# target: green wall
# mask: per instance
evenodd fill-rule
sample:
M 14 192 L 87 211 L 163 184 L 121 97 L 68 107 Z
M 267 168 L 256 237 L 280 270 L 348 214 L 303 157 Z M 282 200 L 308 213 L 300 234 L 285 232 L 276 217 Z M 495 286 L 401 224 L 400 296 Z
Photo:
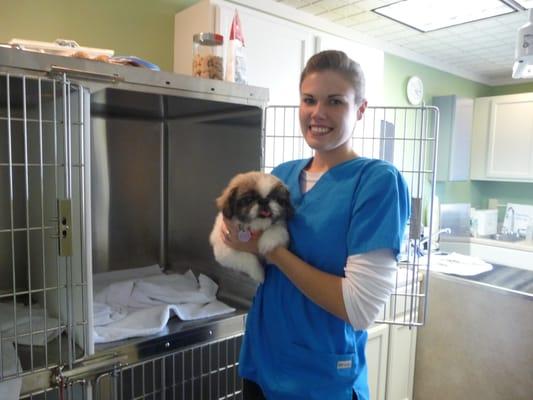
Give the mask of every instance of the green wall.
M 408 105 L 405 90 L 408 78 L 413 75 L 419 76 L 424 81 L 424 102 L 429 105 L 433 96 L 440 96 L 453 94 L 466 97 L 477 97 L 529 92 L 533 92 L 533 82 L 493 87 L 478 83 L 392 55 L 385 54 L 385 100 L 388 105 Z M 464 202 L 470 202 L 474 208 L 488 208 L 488 198 L 497 198 L 501 203 L 512 202 L 527 204 L 533 204 L 533 183 L 496 182 L 482 181 L 464 181 L 462 182 L 438 182 L 436 188 L 436 193 L 441 203 Z
M 529 92 L 533 92 L 533 82 L 528 82 L 530 83 L 526 83 L 514 85 L 505 85 L 493 87 L 490 96 L 503 95 L 521 93 Z
M 389 54 L 385 54 L 384 60 L 385 64 L 384 91 L 384 96 L 386 105 L 393 106 L 407 106 L 406 89 L 407 80 L 413 75 L 419 76 L 422 80 L 424 84 L 424 103 L 431 104 L 432 96 L 441 96 L 454 94 L 467 97 L 491 96 L 491 87 L 478 83 L 429 67 Z
M 174 14 L 198 0 L 0 0 L 0 42 L 6 42 L 13 38 L 50 41 L 60 38 L 75 40 L 80 46 L 113 49 L 117 55 L 135 55 L 159 65 L 162 70 L 173 71 L 173 61 Z

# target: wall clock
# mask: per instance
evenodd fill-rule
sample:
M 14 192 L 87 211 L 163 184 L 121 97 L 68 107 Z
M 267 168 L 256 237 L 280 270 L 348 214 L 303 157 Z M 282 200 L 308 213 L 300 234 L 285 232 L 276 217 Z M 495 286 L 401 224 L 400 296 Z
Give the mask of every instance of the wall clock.
M 424 93 L 424 89 L 422 80 L 417 76 L 413 76 L 408 79 L 406 91 L 407 97 L 410 104 L 414 105 L 418 105 L 422 102 Z

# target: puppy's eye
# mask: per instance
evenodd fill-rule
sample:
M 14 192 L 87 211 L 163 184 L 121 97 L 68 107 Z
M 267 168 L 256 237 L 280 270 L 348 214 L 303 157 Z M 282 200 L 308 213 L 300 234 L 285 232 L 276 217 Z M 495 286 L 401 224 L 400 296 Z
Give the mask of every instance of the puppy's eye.
M 251 196 L 244 196 L 246 197 L 242 197 L 239 201 L 240 204 L 244 206 L 249 205 L 254 201 L 254 198 Z

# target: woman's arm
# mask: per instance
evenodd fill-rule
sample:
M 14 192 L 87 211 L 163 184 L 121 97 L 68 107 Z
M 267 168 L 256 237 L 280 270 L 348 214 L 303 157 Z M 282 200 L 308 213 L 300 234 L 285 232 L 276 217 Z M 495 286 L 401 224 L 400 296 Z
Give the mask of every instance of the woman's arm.
M 270 263 L 275 264 L 300 291 L 312 301 L 327 311 L 350 324 L 356 329 L 365 329 L 374 321 L 382 306 L 387 300 L 393 288 L 396 269 L 396 262 L 391 249 L 381 249 L 361 254 L 349 256 L 345 269 L 345 277 L 341 277 L 327 273 L 305 262 L 285 248 L 280 246 L 264 255 Z M 257 243 L 261 235 L 255 235 L 247 242 L 241 242 L 237 239 L 239 230 L 229 221 L 225 219 L 225 226 L 222 233 L 225 244 L 237 250 L 258 254 Z

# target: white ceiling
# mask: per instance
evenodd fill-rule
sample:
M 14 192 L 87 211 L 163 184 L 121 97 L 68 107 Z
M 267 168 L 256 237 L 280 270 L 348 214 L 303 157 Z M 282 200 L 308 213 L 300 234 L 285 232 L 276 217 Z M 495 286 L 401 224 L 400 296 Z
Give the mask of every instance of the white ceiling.
M 506 83 L 521 83 L 533 81 L 532 79 L 511 80 L 511 75 L 518 28 L 528 21 L 527 11 L 521 11 L 425 33 L 418 31 L 375 13 L 370 10 L 399 1 L 397 0 L 276 0 L 278 2 L 329 21 L 355 32 L 415 53 L 432 60 L 432 65 L 437 65 L 448 71 L 461 70 L 478 77 L 478 81 L 495 85 Z

